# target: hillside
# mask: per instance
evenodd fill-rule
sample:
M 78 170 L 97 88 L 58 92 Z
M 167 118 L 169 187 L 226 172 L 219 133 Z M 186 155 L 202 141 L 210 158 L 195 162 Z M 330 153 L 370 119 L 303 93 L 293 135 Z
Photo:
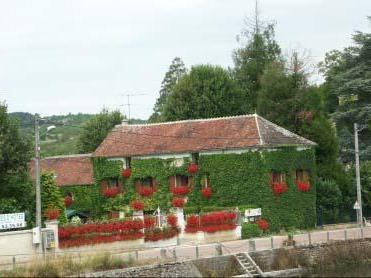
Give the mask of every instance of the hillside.
M 94 114 L 80 114 L 56 115 L 42 117 L 46 120 L 40 122 L 40 131 L 41 153 L 42 157 L 73 154 L 77 153 L 76 145 L 78 137 L 83 126 L 88 120 L 95 116 Z M 34 139 L 34 117 L 32 114 L 25 112 L 15 112 L 10 114 L 10 116 L 18 121 L 21 134 L 33 141 Z M 136 119 L 132 119 L 130 123 L 145 123 L 145 120 Z M 48 127 L 54 125 L 55 128 L 47 133 L 46 131 Z

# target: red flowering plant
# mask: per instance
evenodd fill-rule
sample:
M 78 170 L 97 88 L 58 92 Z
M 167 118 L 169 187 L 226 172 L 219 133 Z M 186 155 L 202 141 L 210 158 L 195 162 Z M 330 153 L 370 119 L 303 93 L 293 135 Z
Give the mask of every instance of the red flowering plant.
M 143 186 L 145 187 L 140 187 L 138 190 L 138 192 L 141 196 L 146 197 L 152 196 L 155 190 L 151 187 L 147 186 Z
M 136 200 L 131 203 L 131 208 L 132 206 L 133 210 L 138 211 L 142 211 L 144 208 L 144 203 L 142 201 Z
M 265 231 L 269 229 L 269 224 L 267 220 L 265 219 L 259 219 L 261 220 L 257 220 L 256 223 L 258 225 L 259 229 L 262 229 L 260 230 Z
M 144 219 L 144 227 L 145 229 L 149 229 L 155 227 L 156 225 L 156 221 L 155 217 L 147 216 L 145 216 Z
M 182 198 L 174 198 L 172 201 L 172 205 L 175 207 L 179 208 L 183 208 L 185 204 L 185 200 Z
M 237 214 L 233 212 L 219 211 L 221 212 L 213 212 L 205 214 L 200 217 L 200 229 L 205 232 L 208 233 L 213 233 L 219 231 L 233 230 L 237 227 L 236 226 L 235 222 Z
M 201 190 L 202 195 L 206 198 L 210 198 L 212 195 L 212 189 L 210 187 L 206 187 Z
M 117 196 L 117 195 L 121 193 L 121 188 L 119 186 L 115 186 L 109 187 L 107 186 L 102 189 L 102 191 L 103 195 L 108 198 L 113 198 Z
M 70 207 L 72 205 L 73 201 L 72 197 L 70 196 L 66 196 L 64 199 L 64 203 L 66 207 Z
M 167 214 L 167 221 L 168 225 L 172 227 L 176 227 L 177 226 L 177 222 L 178 220 L 177 216 L 173 214 L 169 214 L 168 216 Z
M 169 226 L 171 227 L 158 228 L 150 229 L 145 231 L 145 241 L 155 241 L 164 240 L 175 237 L 175 236 L 179 234 L 180 231 L 178 227 Z
M 46 216 L 48 220 L 55 220 L 59 218 L 60 214 L 60 209 L 56 208 L 47 208 L 45 211 L 45 216 Z
M 195 233 L 199 231 L 199 216 L 195 215 L 188 215 L 187 217 L 185 231 L 188 233 Z
M 188 173 L 190 174 L 194 174 L 198 172 L 198 165 L 195 163 L 190 163 L 188 167 Z
M 297 185 L 297 189 L 298 187 L 299 191 L 304 192 L 308 192 L 310 190 L 311 186 L 309 182 L 303 182 L 297 181 L 296 183 Z
M 185 195 L 189 193 L 190 191 L 189 187 L 187 186 L 172 186 L 171 188 L 171 192 L 175 195 Z
M 127 169 L 123 169 L 121 175 L 123 176 L 121 177 L 128 178 L 131 176 L 132 172 L 131 168 L 125 168 Z
M 279 195 L 288 191 L 288 187 L 286 183 L 274 182 L 273 181 L 272 188 L 275 195 Z

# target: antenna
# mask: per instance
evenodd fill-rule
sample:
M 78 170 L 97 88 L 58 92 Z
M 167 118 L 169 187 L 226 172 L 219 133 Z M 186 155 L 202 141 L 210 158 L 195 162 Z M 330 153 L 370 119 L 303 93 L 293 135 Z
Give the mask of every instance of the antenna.
M 131 112 L 130 109 L 131 105 L 130 101 L 130 97 L 140 96 L 144 95 L 148 95 L 144 93 L 139 93 L 141 94 L 128 94 L 122 95 L 125 97 L 126 95 L 127 99 L 127 104 L 123 104 L 126 105 L 128 108 L 128 123 L 130 120 L 130 115 L 131 117 L 130 112 Z

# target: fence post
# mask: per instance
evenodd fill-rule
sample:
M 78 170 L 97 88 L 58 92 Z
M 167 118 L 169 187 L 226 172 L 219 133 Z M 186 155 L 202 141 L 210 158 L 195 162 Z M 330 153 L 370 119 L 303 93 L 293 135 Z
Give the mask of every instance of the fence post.
M 345 228 L 344 233 L 344 240 L 347 240 L 347 230 Z
M 196 257 L 198 260 L 199 256 L 199 247 L 197 244 L 195 248 L 196 248 Z
M 16 258 L 14 255 L 12 259 L 13 271 L 15 269 L 16 265 Z
M 255 245 L 255 241 L 253 240 L 249 240 L 249 251 L 255 251 L 256 247 Z
M 222 247 L 220 243 L 215 246 L 217 253 L 218 256 L 221 256 L 222 254 Z
M 361 238 L 363 239 L 364 238 L 363 227 L 360 228 L 361 234 Z
M 330 240 L 330 233 L 331 232 L 327 231 L 327 242 L 331 241 Z
M 271 249 L 274 249 L 274 239 L 272 235 L 270 239 L 271 243 Z
M 164 248 L 160 249 L 160 253 L 161 259 L 166 259 L 166 249 L 162 249 Z
M 308 233 L 308 239 L 309 245 L 312 245 L 311 233 L 309 231 Z
M 135 256 L 137 262 L 139 259 L 139 254 L 138 250 L 135 251 Z
M 176 252 L 176 248 L 174 248 L 173 251 L 173 257 L 176 263 L 177 259 Z

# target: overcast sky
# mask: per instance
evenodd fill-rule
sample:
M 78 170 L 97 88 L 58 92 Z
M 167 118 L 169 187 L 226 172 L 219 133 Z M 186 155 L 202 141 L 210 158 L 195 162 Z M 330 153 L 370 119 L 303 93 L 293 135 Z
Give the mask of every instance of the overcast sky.
M 44 0 L 0 0 L 0 100 L 6 99 L 10 112 L 23 111 L 44 115 L 72 113 L 98 113 L 103 106 L 113 109 L 125 109 L 123 94 L 147 94 L 131 98 L 132 108 L 131 113 L 133 117 L 145 119 L 151 114 L 164 75 L 172 59 L 176 56 L 181 57 L 187 66 L 204 63 L 217 64 L 226 67 L 233 65 L 231 53 L 239 45 L 236 41 L 236 37 L 243 28 L 245 17 L 252 15 L 255 0 L 133 0 L 129 1 L 119 0 Z M 321 60 L 326 52 L 332 49 L 340 49 L 351 44 L 351 34 L 356 30 L 370 32 L 370 26 L 365 17 L 371 14 L 371 0 L 260 0 L 260 10 L 262 18 L 273 20 L 277 23 L 276 30 L 277 39 L 283 49 L 296 48 L 308 49 L 315 62 Z

